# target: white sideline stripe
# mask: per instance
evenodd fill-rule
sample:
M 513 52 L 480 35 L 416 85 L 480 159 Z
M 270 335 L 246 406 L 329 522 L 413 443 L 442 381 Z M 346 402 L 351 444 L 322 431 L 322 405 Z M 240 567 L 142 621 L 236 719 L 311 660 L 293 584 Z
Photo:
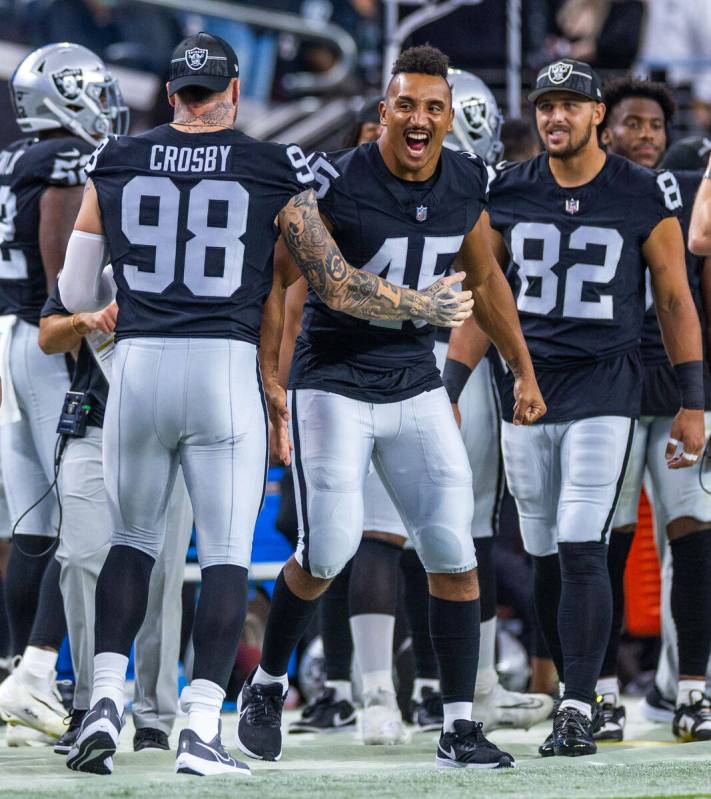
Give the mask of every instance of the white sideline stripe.
M 254 563 L 250 566 L 249 575 L 250 580 L 257 583 L 275 580 L 285 563 L 279 560 L 278 562 L 264 562 Z M 184 578 L 184 582 L 192 583 L 201 581 L 201 574 L 199 564 L 195 563 L 189 563 L 185 565 Z

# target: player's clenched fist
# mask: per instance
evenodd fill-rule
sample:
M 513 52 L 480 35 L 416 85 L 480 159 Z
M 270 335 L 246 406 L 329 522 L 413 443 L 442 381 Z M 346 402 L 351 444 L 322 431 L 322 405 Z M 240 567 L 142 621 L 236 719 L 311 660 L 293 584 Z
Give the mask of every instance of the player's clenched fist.
M 513 425 L 531 425 L 544 415 L 547 409 L 535 377 L 531 375 L 517 378 L 514 385 L 514 400 Z

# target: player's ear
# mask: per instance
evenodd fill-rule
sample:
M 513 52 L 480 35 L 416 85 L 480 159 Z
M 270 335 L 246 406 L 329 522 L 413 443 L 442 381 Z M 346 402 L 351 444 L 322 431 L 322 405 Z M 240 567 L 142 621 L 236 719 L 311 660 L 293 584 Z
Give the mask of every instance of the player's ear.
M 166 89 L 166 92 L 169 105 L 174 108 L 175 106 L 175 95 L 171 96 L 169 88 L 169 84 L 167 81 L 165 85 Z
M 232 103 L 236 106 L 239 102 L 240 96 L 240 78 L 232 79 L 231 85 L 232 93 Z
M 601 124 L 605 116 L 606 110 L 606 106 L 602 103 L 595 103 L 593 114 L 593 122 L 597 125 Z
M 385 116 L 386 104 L 384 100 L 380 100 L 378 108 L 379 108 L 380 122 L 381 127 L 385 127 L 387 124 Z
M 449 120 L 447 130 L 447 132 L 451 132 L 453 127 L 454 111 L 453 107 L 452 109 L 451 107 L 449 115 Z

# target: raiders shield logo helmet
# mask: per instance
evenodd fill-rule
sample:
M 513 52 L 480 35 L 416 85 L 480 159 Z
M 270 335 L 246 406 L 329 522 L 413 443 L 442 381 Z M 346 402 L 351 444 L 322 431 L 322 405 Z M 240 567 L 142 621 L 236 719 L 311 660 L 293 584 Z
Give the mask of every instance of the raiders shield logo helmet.
M 449 76 L 452 92 L 454 114 L 453 129 L 446 137 L 444 145 L 451 149 L 476 153 L 488 164 L 492 165 L 499 160 L 503 149 L 500 134 L 503 118 L 492 93 L 483 81 L 472 73 L 450 69 Z
M 67 99 L 72 100 L 76 99 L 81 93 L 83 86 L 82 69 L 74 68 L 66 68 L 58 72 L 52 73 L 52 78 L 57 89 L 62 96 Z
M 47 45 L 32 52 L 19 64 L 10 80 L 11 98 L 18 125 L 23 132 L 35 132 L 62 128 L 92 144 L 110 134 L 124 134 L 128 132 L 128 109 L 124 103 L 117 83 L 101 59 L 85 47 L 69 43 Z

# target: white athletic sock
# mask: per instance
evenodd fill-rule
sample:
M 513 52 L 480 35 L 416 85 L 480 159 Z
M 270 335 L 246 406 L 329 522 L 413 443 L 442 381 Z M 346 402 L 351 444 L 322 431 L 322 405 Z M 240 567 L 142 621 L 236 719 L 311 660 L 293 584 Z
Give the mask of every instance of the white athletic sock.
M 692 691 L 705 694 L 706 690 L 705 680 L 679 680 L 677 691 L 676 706 L 692 704 L 692 699 L 690 695 Z M 694 698 L 698 700 L 698 695 Z
M 31 678 L 33 681 L 44 684 L 51 682 L 54 676 L 57 657 L 57 652 L 53 650 L 47 650 L 32 646 L 27 646 L 18 670 L 21 675 Z
M 475 692 L 475 697 L 485 697 L 492 692 L 498 683 L 498 675 L 494 667 L 489 667 L 484 669 L 479 668 L 477 674 Z
M 495 669 L 496 630 L 497 622 L 496 616 L 480 624 L 480 644 L 478 666 L 478 673 L 488 669 Z
M 392 676 L 392 646 L 395 620 L 393 616 L 386 614 L 361 614 L 349 617 L 355 656 L 359 668 L 364 693 L 380 688 L 394 692 L 394 686 Z
M 189 716 L 188 725 L 204 742 L 208 743 L 219 733 L 220 714 L 225 693 L 220 686 L 213 682 L 203 679 L 197 679 L 190 682 L 189 691 L 182 701 L 183 705 L 187 708 Z
M 411 698 L 416 702 L 420 702 L 422 699 L 422 690 L 426 687 L 431 689 L 435 693 L 440 693 L 440 682 L 438 679 L 424 678 L 415 678 L 413 686 L 413 689 Z
M 566 699 L 560 703 L 560 711 L 567 707 L 571 707 L 577 710 L 589 719 L 592 717 L 592 709 L 589 703 L 571 699 Z
M 274 676 L 265 671 L 259 665 L 252 679 L 251 683 L 261 685 L 280 684 L 285 694 L 288 690 L 289 686 L 288 675 Z
M 459 719 L 470 721 L 472 718 L 472 702 L 452 702 L 443 704 L 444 717 L 443 728 L 444 733 L 454 731 L 454 722 Z
M 596 694 L 605 697 L 614 697 L 614 702 L 615 706 L 619 705 L 619 683 L 617 677 L 599 678 L 596 684 Z
M 128 662 L 128 658 L 118 653 L 104 652 L 94 656 L 94 663 L 93 682 L 90 706 L 93 707 L 100 699 L 110 698 L 116 706 L 119 716 L 123 715 L 124 705 L 124 695 L 125 679 Z
M 559 696 L 561 700 L 564 695 L 565 691 L 565 683 L 561 681 L 559 681 Z
M 326 688 L 332 688 L 335 692 L 335 701 L 344 701 L 353 702 L 352 691 L 352 685 L 350 681 L 342 680 L 326 680 L 325 685 Z

